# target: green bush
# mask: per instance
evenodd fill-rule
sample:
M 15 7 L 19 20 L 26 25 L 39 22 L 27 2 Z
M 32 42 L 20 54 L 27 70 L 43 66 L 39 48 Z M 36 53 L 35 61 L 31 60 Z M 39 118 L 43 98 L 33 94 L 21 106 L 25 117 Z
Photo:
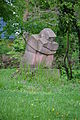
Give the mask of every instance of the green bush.
M 11 45 L 9 40 L 0 40 L 0 55 L 4 54 L 8 54 L 6 53 L 9 52 L 11 49 Z
M 23 39 L 23 38 L 20 37 L 20 38 L 15 39 L 13 43 L 13 50 L 16 52 L 20 52 L 25 50 L 25 43 Z

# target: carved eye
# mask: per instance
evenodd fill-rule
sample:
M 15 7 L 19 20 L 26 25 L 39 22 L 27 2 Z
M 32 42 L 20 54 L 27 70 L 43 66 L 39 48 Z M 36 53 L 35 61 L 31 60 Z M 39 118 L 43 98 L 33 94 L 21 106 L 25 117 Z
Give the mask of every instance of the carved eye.
M 49 41 L 52 42 L 55 40 L 51 37 L 49 37 Z

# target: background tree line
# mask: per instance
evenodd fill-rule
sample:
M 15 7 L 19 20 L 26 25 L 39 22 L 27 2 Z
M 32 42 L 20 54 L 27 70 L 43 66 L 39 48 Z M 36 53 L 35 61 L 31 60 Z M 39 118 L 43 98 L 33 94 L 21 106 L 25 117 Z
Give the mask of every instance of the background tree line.
M 43 28 L 48 27 L 52 29 L 57 35 L 56 41 L 59 43 L 59 48 L 56 55 L 57 61 L 57 67 L 61 70 L 61 74 L 65 73 L 66 70 L 67 77 L 68 79 L 72 79 L 73 76 L 74 78 L 74 70 L 75 72 L 77 68 L 78 70 L 80 66 L 80 12 L 79 14 L 80 8 L 80 1 L 78 0 L 74 1 L 76 0 L 38 0 L 39 1 L 33 0 L 23 0 L 23 3 L 22 0 L 1 0 L 0 7 L 0 16 L 4 18 L 5 21 L 7 21 L 7 25 L 6 30 L 7 28 L 8 33 L 14 33 L 17 31 L 15 30 L 21 29 L 21 33 L 20 34 L 22 35 L 24 31 L 27 31 L 32 34 L 37 33 L 39 33 Z M 18 43 L 17 46 L 19 45 Z M 19 24 L 16 24 L 17 23 Z M 15 43 L 16 45 L 16 42 Z

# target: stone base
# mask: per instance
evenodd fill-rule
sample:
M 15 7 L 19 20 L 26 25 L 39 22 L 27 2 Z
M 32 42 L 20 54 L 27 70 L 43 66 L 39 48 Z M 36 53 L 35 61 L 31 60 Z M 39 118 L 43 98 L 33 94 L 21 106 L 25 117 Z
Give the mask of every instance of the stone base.
M 54 56 L 52 55 L 45 55 L 38 52 L 37 53 L 33 53 L 28 51 L 26 51 L 23 57 L 22 64 L 25 65 L 30 65 L 31 67 L 34 66 L 35 67 L 39 65 L 43 65 L 42 66 L 51 68 L 52 67 L 53 59 L 54 61 Z

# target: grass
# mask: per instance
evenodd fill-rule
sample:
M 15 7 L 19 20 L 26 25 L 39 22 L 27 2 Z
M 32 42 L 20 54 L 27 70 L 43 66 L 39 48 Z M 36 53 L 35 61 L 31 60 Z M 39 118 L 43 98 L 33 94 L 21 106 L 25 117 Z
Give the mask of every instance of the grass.
M 23 71 L 20 76 L 20 74 L 18 74 L 13 77 L 12 74 L 17 70 L 15 69 L 1 69 L 0 72 L 0 120 L 80 120 L 80 80 L 76 80 L 68 81 L 59 79 L 56 69 L 54 73 L 49 71 L 50 72 L 48 72 L 44 70 L 38 70 L 35 75 L 33 75 L 28 71 L 25 77 L 25 73 Z

